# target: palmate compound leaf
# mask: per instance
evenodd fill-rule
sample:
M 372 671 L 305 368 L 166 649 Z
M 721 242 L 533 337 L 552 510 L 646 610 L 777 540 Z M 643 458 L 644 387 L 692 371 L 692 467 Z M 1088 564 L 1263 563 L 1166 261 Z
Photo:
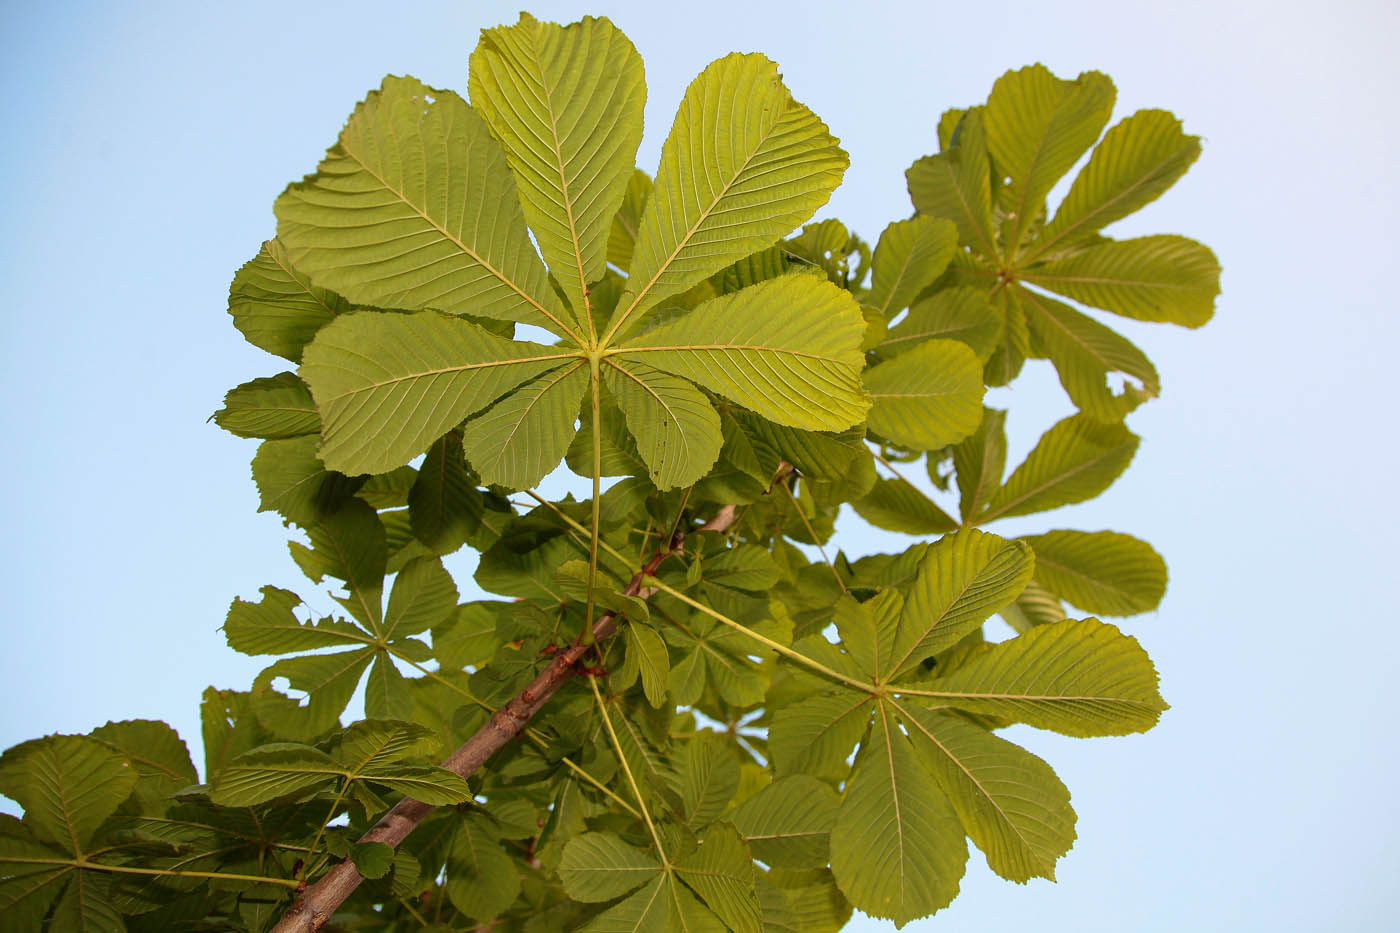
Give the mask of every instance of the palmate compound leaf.
M 1000 316 L 993 310 L 983 289 L 967 286 L 941 289 L 915 303 L 910 309 L 908 315 L 891 329 L 874 351 L 879 359 L 889 359 L 916 347 L 933 338 L 958 340 L 969 346 L 984 363 L 990 356 L 1001 338 L 1003 325 Z
M 484 508 L 483 499 L 466 467 L 459 433 L 453 430 L 435 441 L 418 470 L 408 496 L 410 523 L 414 537 L 436 553 L 444 555 L 456 551 L 479 526 Z
M 1137 641 L 1110 624 L 1087 618 L 1042 625 L 976 654 L 947 675 L 930 682 L 930 690 L 919 692 L 925 703 L 946 704 L 971 713 L 992 715 L 1077 737 L 1124 735 L 1151 729 L 1167 706 L 1159 694 L 1155 668 Z
M 517 25 L 486 30 L 471 57 L 469 90 L 472 102 L 501 141 L 516 181 L 524 213 L 544 258 L 574 310 L 580 332 L 588 332 L 593 323 L 586 319 L 588 284 L 602 278 L 612 221 L 632 175 L 635 154 L 642 135 L 645 88 L 642 60 L 631 43 L 608 19 L 588 17 L 563 27 L 522 14 Z
M 1093 533 L 1069 530 L 1057 530 L 1041 535 L 1022 538 L 1036 553 L 1036 579 L 1050 591 L 1083 610 L 1103 615 L 1126 616 L 1154 610 L 1164 595 L 1167 579 L 1167 569 L 1164 561 L 1148 543 L 1128 535 L 1107 531 Z
M 956 340 L 927 340 L 904 354 L 875 366 L 864 373 L 863 384 L 872 401 L 866 422 L 872 432 L 896 444 L 916 450 L 935 450 L 959 441 L 974 431 L 981 418 L 983 389 L 981 364 L 968 346 Z
M 709 472 L 719 455 L 722 439 L 719 416 L 704 394 L 685 380 L 624 357 L 606 359 L 601 367 L 603 380 L 621 410 L 654 485 L 660 490 L 692 485 Z
M 609 323 L 609 334 L 625 334 L 646 310 L 741 259 L 767 247 L 801 224 L 825 203 L 846 169 L 849 159 L 818 117 L 791 97 L 773 62 L 761 55 L 733 53 L 712 63 L 689 85 L 663 149 L 654 187 L 643 212 L 632 258 L 629 283 Z
M 0 814 L 0 911 L 9 929 L 19 933 L 39 933 L 50 907 L 76 872 L 70 866 L 50 863 L 63 860 L 64 854 L 36 841 L 21 821 L 8 814 Z
M 1083 414 L 1069 416 L 1050 428 L 987 504 L 986 511 L 974 516 L 975 521 L 982 523 L 1001 517 L 1034 513 L 1093 498 L 1108 488 L 1127 467 L 1136 452 L 1139 438 L 1121 424 L 1100 424 Z
M 780 424 L 804 429 L 840 431 L 862 420 L 869 405 L 859 383 L 864 360 L 860 346 L 865 327 L 859 307 L 849 292 L 810 276 L 796 275 L 761 282 L 734 294 L 712 299 L 677 319 L 636 336 L 617 349 L 618 354 L 693 381 Z
M 1116 95 L 1112 80 L 1097 72 L 1086 72 L 1073 81 L 1057 79 L 1045 66 L 1039 64 L 1006 73 L 995 82 L 985 110 L 987 146 L 998 173 L 1010 179 L 999 198 L 1008 222 L 1003 231 L 1007 244 L 1014 249 L 1040 214 L 1049 190 L 1095 142 L 1110 116 Z
M 278 233 L 296 269 L 357 304 L 412 310 L 429 309 L 539 325 L 562 335 L 570 333 L 561 303 L 548 284 L 546 271 L 532 245 L 505 154 L 484 120 L 453 91 L 433 89 L 412 78 L 390 76 L 357 107 L 315 174 L 289 186 L 273 205 L 279 221 Z
M 882 653 L 880 669 L 886 680 L 916 668 L 924 658 L 947 651 L 980 625 L 992 614 L 1016 598 L 1033 575 L 1034 554 L 1023 542 L 1006 540 L 971 528 L 944 537 L 928 548 L 906 599 L 895 638 Z
M 971 838 L 985 852 L 990 867 L 1006 879 L 1023 883 L 1033 877 L 1054 878 L 1054 864 L 1075 842 L 1075 816 L 1068 791 L 1047 763 L 1021 748 L 958 716 L 894 702 L 917 754 L 942 788 Z
M 899 927 L 944 907 L 956 896 L 968 855 L 963 826 L 939 786 L 919 760 L 883 702 L 877 708 L 874 724 L 858 755 L 830 836 L 831 868 L 838 885 L 855 907 L 870 915 L 891 919 Z
M 301 375 L 311 388 L 323 420 L 320 456 L 327 467 L 351 474 L 385 472 L 410 460 L 461 421 L 519 385 L 569 362 L 563 350 L 528 342 L 502 339 L 469 322 L 433 312 L 406 315 L 366 312 L 345 315 L 322 330 L 304 353 Z

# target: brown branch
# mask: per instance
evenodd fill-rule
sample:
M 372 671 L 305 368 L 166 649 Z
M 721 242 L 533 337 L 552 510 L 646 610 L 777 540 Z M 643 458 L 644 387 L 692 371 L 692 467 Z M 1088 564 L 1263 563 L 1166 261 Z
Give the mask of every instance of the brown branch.
M 552 662 L 527 686 L 491 716 L 484 725 L 441 765 L 465 778 L 479 769 L 492 755 L 514 738 L 565 682 L 578 673 L 577 664 L 593 646 L 583 644 L 580 636 L 569 648 L 556 654 Z M 319 930 L 364 879 L 350 859 L 342 860 L 306 890 L 283 915 L 271 933 L 299 933 Z M 390 809 L 358 842 L 380 842 L 396 848 L 436 807 L 407 797 Z M 665 558 L 681 550 L 686 533 L 678 530 L 664 548 L 657 550 L 642 569 L 634 575 L 624 591 L 626 595 L 648 599 L 656 591 L 642 582 L 656 571 Z M 696 531 L 726 531 L 737 517 L 734 505 L 726 505 Z M 599 616 L 592 629 L 595 642 L 599 642 L 616 632 L 615 613 L 609 612 Z

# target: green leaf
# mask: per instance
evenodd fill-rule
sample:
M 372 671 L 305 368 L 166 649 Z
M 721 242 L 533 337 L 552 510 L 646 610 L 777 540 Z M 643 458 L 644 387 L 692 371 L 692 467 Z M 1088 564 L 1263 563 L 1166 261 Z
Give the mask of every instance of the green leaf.
M 1093 498 L 1106 490 L 1127 467 L 1136 452 L 1139 438 L 1121 424 L 1100 424 L 1083 415 L 1074 415 L 1059 422 L 1044 434 L 1022 463 L 991 498 L 986 511 L 975 518 L 980 524 L 997 518 L 1034 513 Z
M 761 912 L 754 888 L 755 870 L 747 845 L 736 829 L 728 823 L 720 823 L 709 829 L 696 851 L 675 861 L 676 874 L 695 891 L 724 923 L 736 933 L 761 933 Z
M 58 860 L 65 856 L 31 839 L 19 820 L 5 813 L 0 816 L 0 908 L 8 928 L 18 933 L 40 933 L 45 916 L 71 875 L 79 874 L 70 865 L 36 864 L 34 860 Z
M 645 695 L 653 707 L 660 708 L 665 701 L 670 667 L 669 653 L 661 636 L 653 628 L 633 622 L 623 628 L 627 644 L 628 660 L 636 659 Z
M 307 277 L 293 268 L 282 243 L 276 239 L 264 242 L 258 254 L 238 270 L 230 287 L 228 310 L 235 326 L 251 344 L 295 362 L 300 362 L 303 349 L 321 327 L 350 308 L 349 303 L 331 291 L 312 285 Z
M 611 222 L 627 187 L 642 132 L 645 91 L 642 60 L 629 40 L 605 18 L 588 17 L 564 27 L 522 14 L 517 25 L 485 30 L 471 58 L 469 88 L 472 102 L 501 141 L 516 182 L 524 213 L 545 260 L 573 307 L 581 334 L 592 327 L 587 317 L 588 285 L 603 276 Z
M 984 107 L 970 109 L 962 118 L 953 147 L 937 154 L 919 159 L 906 172 L 907 185 L 914 207 L 922 215 L 951 219 L 957 226 L 961 241 L 988 258 L 999 256 L 991 216 L 990 168 L 983 115 Z
M 988 359 L 998 344 L 1002 333 L 1002 321 L 988 301 L 987 291 L 974 287 L 943 288 L 911 306 L 907 316 L 891 329 L 876 349 L 877 358 L 889 359 L 921 345 L 924 341 L 934 338 L 957 340 L 969 346 L 981 361 Z
M 1219 287 L 1220 266 L 1213 252 L 1203 244 L 1177 235 L 1156 235 L 1119 241 L 1103 240 L 1063 260 L 1041 264 L 1023 272 L 1022 279 L 1082 302 L 1137 320 L 1173 323 L 1195 329 L 1211 319 Z
M 829 859 L 829 835 L 836 819 L 839 797 L 828 785 L 808 775 L 799 774 L 773 781 L 738 807 L 730 819 L 746 839 L 755 859 L 775 867 L 802 869 L 825 868 Z
M 1019 373 L 1026 359 L 1031 353 L 1030 336 L 1025 314 L 1020 302 L 1024 290 L 1017 288 L 1003 288 L 992 296 L 994 312 L 1002 322 L 994 349 L 987 359 L 983 378 L 990 387 L 1008 385 Z
M 858 305 L 848 292 L 809 276 L 783 276 L 707 302 L 676 320 L 650 330 L 624 344 L 619 352 L 642 358 L 647 364 L 692 380 L 781 424 L 812 430 L 842 430 L 862 420 L 868 406 L 858 379 L 864 362 L 860 347 L 864 326 Z
M 323 420 L 321 458 L 329 468 L 352 474 L 386 472 L 407 462 L 461 421 L 519 385 L 566 362 L 563 351 L 533 343 L 502 339 L 467 321 L 435 313 L 403 314 L 364 312 L 342 316 L 322 330 L 305 353 L 300 374 L 311 387 Z
M 438 557 L 419 557 L 409 562 L 397 575 L 389 598 L 384 627 L 384 638 L 389 639 L 401 638 L 428 630 L 456 611 L 458 592 L 452 577 L 443 567 Z
M 999 173 L 1010 179 L 1001 199 L 1010 225 L 1006 242 L 1012 250 L 1021 244 L 1024 235 L 1043 210 L 1044 200 L 1054 185 L 1095 142 L 1108 120 L 1114 106 L 1115 90 L 1111 79 L 1097 72 L 1085 72 L 1073 81 L 1057 79 L 1047 68 L 1038 64 L 1007 73 L 997 80 L 987 102 L 985 119 L 988 148 Z
M 138 780 L 138 771 L 126 756 L 103 742 L 81 736 L 51 736 L 11 749 L 6 755 L 19 770 L 17 786 L 6 787 L 4 793 L 17 801 L 25 810 L 24 822 L 40 841 L 49 842 L 74 855 L 81 855 L 96 831 L 130 795 Z
M 683 746 L 679 768 L 680 786 L 686 822 L 691 828 L 700 828 L 714 821 L 724 810 L 738 788 L 740 777 L 739 762 L 730 743 L 712 732 L 699 731 Z
M 1167 580 L 1167 569 L 1164 561 L 1148 543 L 1127 535 L 1108 531 L 1092 533 L 1058 529 L 1043 535 L 1022 538 L 1036 553 L 1036 579 L 1049 590 L 1088 612 L 1118 616 L 1128 616 L 1156 609 L 1164 594 Z
M 809 218 L 829 197 L 848 165 L 848 157 L 815 114 L 792 99 L 773 62 L 761 55 L 733 53 L 710 64 L 688 87 L 662 151 L 655 184 L 642 217 L 627 288 L 609 324 L 609 334 L 623 334 L 638 315 L 669 296 L 679 294 L 733 262 L 769 246 Z
M 956 896 L 967 858 L 964 830 L 946 797 L 917 759 L 907 740 L 881 705 L 872 730 L 857 759 L 830 836 L 831 868 L 840 888 L 857 908 L 872 916 L 889 918 L 899 927 L 946 906 Z
M 840 644 L 862 672 L 877 683 L 893 672 L 900 620 L 904 605 L 904 598 L 898 590 L 886 589 L 864 602 L 858 602 L 849 595 L 843 595 L 834 606 L 833 619 L 840 637 Z
M 219 806 L 250 806 L 325 785 L 344 774 L 344 768 L 328 755 L 311 746 L 294 743 L 270 743 L 238 756 L 213 777 L 210 787 L 210 799 Z
M 756 591 L 765 591 L 779 583 L 781 571 L 766 548 L 756 545 L 740 545 L 736 547 L 723 549 L 707 555 L 702 566 L 702 577 L 705 582 L 743 590 Z
M 626 273 L 630 267 L 644 207 L 650 196 L 653 187 L 651 177 L 639 169 L 634 169 L 629 177 L 622 203 L 612 221 L 607 246 L 607 262 Z
M 310 391 L 294 373 L 284 372 L 272 377 L 256 379 L 232 389 L 225 395 L 224 406 L 212 416 L 219 426 L 239 437 L 274 438 L 294 437 L 318 432 L 321 424 Z
M 1020 306 L 1025 310 L 1029 327 L 1055 365 L 1066 392 L 1081 410 L 1101 421 L 1119 421 L 1142 401 L 1160 394 L 1160 385 L 1155 367 L 1139 349 L 1125 338 L 1096 321 L 1057 301 L 1025 289 L 1019 289 Z M 1138 380 L 1142 386 L 1128 384 L 1122 394 L 1115 394 L 1108 385 L 1109 373 L 1120 373 Z
M 289 186 L 275 203 L 279 236 L 297 269 L 355 303 L 411 310 L 430 309 L 537 325 L 567 335 L 560 302 L 548 284 L 546 271 L 531 243 L 505 154 L 481 117 L 454 92 L 431 88 L 412 78 L 390 76 L 358 106 L 315 174 Z
M 1054 216 L 1027 251 L 1022 264 L 1055 254 L 1090 240 L 1097 231 L 1148 204 L 1168 189 L 1190 166 L 1200 154 L 1200 138 L 1182 133 L 1180 121 L 1164 110 L 1140 110 L 1108 130 L 1073 183 Z
M 223 627 L 228 646 L 247 655 L 270 654 L 284 654 L 328 647 L 360 646 L 366 642 L 366 634 L 353 625 L 333 619 L 301 623 L 292 611 L 303 603 L 301 598 L 291 591 L 265 585 L 260 590 L 263 598 L 256 603 L 235 599 L 231 605 Z
M 433 650 L 442 670 L 460 670 L 469 666 L 482 666 L 493 657 L 497 643 L 496 628 L 498 613 L 511 604 L 493 601 L 478 601 L 459 605 L 455 618 L 450 617 L 433 629 Z
M 848 475 L 857 456 L 869 455 L 864 443 L 864 425 L 858 425 L 839 434 L 801 430 L 778 424 L 744 411 L 731 409 L 724 414 L 728 422 L 737 427 L 738 433 L 748 444 L 757 461 L 756 477 L 766 485 L 777 471 L 780 461 L 787 460 L 805 476 L 815 480 L 838 480 Z
M 688 382 L 640 363 L 622 359 L 607 359 L 602 368 L 603 379 L 625 417 L 652 482 L 660 490 L 692 485 L 710 471 L 719 455 L 722 439 L 719 416 L 704 395 Z
M 313 545 L 310 550 L 293 541 L 290 546 L 294 559 L 313 582 L 319 582 L 326 574 L 342 580 L 353 597 L 344 603 L 360 622 L 373 628 L 378 625 L 382 615 L 382 587 L 387 564 L 387 544 L 383 525 L 374 509 L 360 499 L 352 499 L 321 522 L 307 528 L 307 535 Z
M 1066 615 L 1063 605 L 1055 595 L 1046 590 L 1033 579 L 1019 597 L 1012 603 L 1001 609 L 999 613 L 1008 624 L 1020 634 L 1037 625 L 1049 624 L 1065 620 Z
M 362 720 L 347 728 L 341 737 L 336 756 L 354 774 L 409 758 L 428 755 L 436 751 L 436 742 L 432 733 L 425 727 L 413 722 L 377 720 Z
M 944 271 L 957 245 L 957 227 L 949 220 L 923 216 L 917 216 L 911 219 L 891 223 L 882 234 L 874 254 L 871 290 L 864 302 L 876 308 L 886 319 L 907 306 Z
M 866 496 L 849 503 L 863 519 L 876 527 L 908 534 L 923 535 L 941 534 L 956 529 L 957 523 L 920 490 L 904 479 L 878 479 Z
M 1072 736 L 1085 737 L 1127 734 L 1149 730 L 1167 707 L 1158 691 L 1156 670 L 1138 642 L 1112 625 L 1091 619 L 1042 625 L 974 655 L 949 674 L 934 681 L 929 695 L 967 712 L 998 716 Z
M 349 486 L 341 488 L 336 481 L 346 479 L 343 475 L 327 472 L 315 452 L 319 438 L 315 434 L 301 437 L 263 441 L 252 460 L 252 475 L 259 492 L 259 512 L 275 511 L 288 520 L 305 527 L 321 520 L 338 506 Z
M 121 933 L 126 930 L 125 924 L 111 897 L 111 880 L 109 876 L 96 872 L 79 871 L 75 873 L 55 908 L 51 921 L 50 929 L 88 933 Z
M 447 858 L 447 877 L 444 885 L 449 899 L 456 908 L 469 917 L 481 921 L 489 920 L 507 909 L 515 900 L 520 890 L 520 876 L 511 857 L 473 820 L 462 822 L 454 836 Z
M 351 859 L 359 873 L 370 880 L 384 877 L 389 871 L 394 861 L 394 848 L 381 842 L 359 843 L 351 843 Z
M 379 651 L 374 653 L 374 663 L 367 678 L 364 699 L 366 716 L 381 719 L 411 719 L 414 714 L 414 705 L 406 680 L 398 670 L 393 659 L 385 652 Z
M 128 720 L 109 723 L 92 731 L 91 737 L 111 746 L 126 758 L 137 771 L 136 793 L 155 811 L 162 809 L 165 798 L 178 790 L 198 783 L 198 777 L 191 761 L 188 749 L 175 730 L 163 721 Z
M 396 763 L 388 766 L 381 765 L 364 772 L 361 777 L 432 806 L 443 806 L 471 801 L 473 793 L 464 779 L 455 773 L 443 768 L 429 765 Z
M 1006 459 L 1005 410 L 985 408 L 977 430 L 954 448 L 953 457 L 956 479 L 960 494 L 960 514 L 965 523 L 984 506 L 1000 487 Z
M 1032 754 L 961 717 L 899 704 L 899 712 L 917 753 L 949 799 L 968 834 L 986 855 L 989 866 L 1005 879 L 1023 883 L 1036 876 L 1054 880 L 1054 863 L 1070 849 L 1075 839 L 1075 814 L 1070 805 L 1070 794 L 1048 764 Z
M 359 683 L 361 677 L 376 653 L 372 650 L 360 649 L 329 654 L 311 655 L 282 659 L 265 669 L 258 677 L 259 684 L 265 685 L 278 677 L 285 677 L 293 689 L 304 691 L 310 696 L 304 708 L 292 703 L 292 711 L 280 709 L 271 696 L 258 710 L 259 719 L 272 731 L 285 738 L 310 739 L 337 725 L 339 715 L 345 708 Z
M 872 402 L 867 418 L 868 427 L 874 433 L 902 446 L 925 450 L 938 449 L 961 440 L 976 429 L 981 417 L 982 367 L 974 354 L 966 345 L 954 340 L 929 340 L 908 351 L 865 372 L 863 382 Z
M 667 875 L 658 875 L 643 888 L 618 904 L 597 915 L 582 929 L 582 933 L 670 933 L 671 893 L 674 883 Z
M 463 450 L 484 485 L 496 484 L 516 489 L 532 488 L 561 461 L 575 433 L 575 424 L 582 398 L 588 387 L 589 369 L 585 363 L 577 361 L 539 377 L 467 424 L 463 432 Z
M 419 469 L 408 496 L 409 515 L 414 536 L 436 553 L 444 555 L 456 551 L 479 526 L 483 509 L 483 500 L 466 466 L 459 433 L 451 431 L 435 441 Z
M 655 877 L 663 868 L 653 854 L 626 844 L 611 832 L 588 832 L 571 838 L 564 847 L 558 871 L 566 893 L 575 900 L 591 903 L 608 901 L 627 893 Z
M 916 667 L 925 658 L 948 650 L 981 625 L 988 617 L 1015 598 L 1031 578 L 1034 568 L 1034 555 L 1028 546 L 973 529 L 966 529 L 940 539 L 927 550 L 906 600 L 893 656 L 895 677 Z
M 872 699 L 869 695 L 847 693 L 813 696 L 796 703 L 781 706 L 775 709 L 769 735 L 769 745 L 775 774 L 782 776 L 805 773 L 821 778 L 829 777 L 842 778 L 846 772 L 846 759 L 865 731 L 870 720 Z

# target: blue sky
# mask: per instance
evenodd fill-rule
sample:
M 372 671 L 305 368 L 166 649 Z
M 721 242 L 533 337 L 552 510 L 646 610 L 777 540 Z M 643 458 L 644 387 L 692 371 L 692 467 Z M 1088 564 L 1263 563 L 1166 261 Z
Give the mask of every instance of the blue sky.
M 1125 623 L 1157 660 L 1171 710 L 1153 733 L 1121 740 L 1076 741 L 1027 731 L 1016 737 L 1052 763 L 1074 794 L 1080 837 L 1054 883 L 1005 884 L 974 853 L 959 901 L 915 930 L 1384 930 L 1400 909 L 1395 676 L 1400 647 L 1394 597 L 1395 459 L 1396 250 L 1400 8 L 1388 3 L 1162 3 L 762 4 L 749 1 L 670 7 L 644 3 L 535 4 L 534 14 L 559 21 L 605 12 L 627 32 L 648 62 L 647 130 L 638 164 L 651 168 L 686 82 L 710 60 L 734 49 L 764 51 L 781 64 L 788 85 L 840 135 L 853 164 L 826 211 L 869 237 L 909 211 L 902 170 L 935 147 L 933 123 L 945 107 L 981 102 L 1001 71 L 1041 60 L 1063 77 L 1098 68 L 1116 79 L 1119 117 L 1142 107 L 1167 107 L 1206 140 L 1204 156 L 1176 188 L 1111 234 L 1184 233 L 1212 245 L 1226 269 L 1216 319 L 1201 331 L 1123 325 L 1163 373 L 1164 395 L 1129 419 L 1145 440 L 1131 470 L 1102 499 L 1004 529 L 1113 528 L 1150 540 L 1168 559 L 1172 583 L 1160 611 Z M 390 71 L 465 91 L 467 58 L 480 28 L 515 19 L 518 3 L 401 3 L 6 4 L 0 15 L 5 210 L 0 213 L 0 435 L 8 439 L 0 473 L 11 494 L 0 586 L 15 598 L 3 624 L 8 649 L 0 659 L 0 747 L 47 732 L 84 732 L 111 718 L 166 718 L 197 743 L 197 697 L 206 684 L 245 687 L 262 664 L 229 651 L 217 629 L 231 598 L 269 583 L 303 589 L 276 518 L 258 513 L 247 464 L 254 447 L 204 423 L 229 387 L 282 367 L 240 339 L 225 313 L 228 279 L 274 230 L 270 202 L 287 182 L 313 169 L 356 101 Z M 1069 407 L 1043 363 L 1009 390 L 1013 459 Z M 891 546 L 873 534 L 847 543 L 852 552 Z M 891 928 L 859 920 L 851 930 Z

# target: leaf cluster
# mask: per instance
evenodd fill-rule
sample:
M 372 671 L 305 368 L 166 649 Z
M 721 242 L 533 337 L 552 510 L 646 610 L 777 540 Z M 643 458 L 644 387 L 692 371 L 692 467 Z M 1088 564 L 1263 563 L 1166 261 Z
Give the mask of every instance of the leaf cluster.
M 1100 231 L 1160 195 L 1194 161 L 1200 145 L 1165 111 L 1139 111 L 1106 131 L 1114 86 L 1096 72 L 1066 82 L 1039 65 L 1003 75 L 985 104 L 946 113 L 937 152 L 908 169 L 913 216 L 889 224 L 872 247 L 836 219 L 809 222 L 842 178 L 847 154 L 762 54 L 732 54 L 710 64 L 685 91 L 653 176 L 634 167 L 646 94 L 640 55 L 606 18 L 560 26 L 523 15 L 517 24 L 484 31 L 470 64 L 469 103 L 456 93 L 392 75 L 360 103 L 316 170 L 276 199 L 277 233 L 233 278 L 228 311 L 245 339 L 297 367 L 232 388 L 214 419 L 226 431 L 260 441 L 251 466 L 261 505 L 295 530 L 289 553 L 312 588 L 233 599 L 222 627 L 231 649 L 271 660 L 247 691 L 209 689 L 203 698 L 203 781 L 178 736 L 161 722 L 126 722 L 20 744 L 0 757 L 0 789 L 25 811 L 0 821 L 0 908 L 10 929 L 306 930 L 315 910 L 346 930 L 837 931 L 855 908 L 905 925 L 954 899 L 973 843 L 1004 879 L 1050 878 L 1076 838 L 1069 793 L 1046 762 L 997 733 L 1013 722 L 1083 738 L 1147 731 L 1165 710 L 1152 663 L 1134 638 L 1099 618 L 1152 611 L 1165 593 L 1166 566 L 1149 544 L 1120 532 L 1059 529 L 1005 538 L 982 526 L 1095 498 L 1128 467 L 1139 441 L 1122 419 L 1160 387 L 1144 354 L 1071 301 L 1133 318 L 1198 327 L 1210 317 L 1220 271 L 1208 249 L 1176 235 L 1112 241 Z M 1028 358 L 1049 358 L 1076 407 L 1007 474 L 1006 412 L 983 406 L 984 387 L 1008 383 Z M 848 556 L 835 537 L 843 505 L 874 526 L 920 537 L 901 553 Z M 532 488 L 562 463 L 594 485 L 588 500 L 548 500 Z M 442 559 L 465 548 L 478 554 L 472 582 L 492 598 L 466 598 Z M 1088 159 L 1053 212 L 1045 198 L 1087 152 Z M 995 614 L 1016 633 L 994 644 L 983 626 Z M 366 718 L 341 721 L 358 693 Z

